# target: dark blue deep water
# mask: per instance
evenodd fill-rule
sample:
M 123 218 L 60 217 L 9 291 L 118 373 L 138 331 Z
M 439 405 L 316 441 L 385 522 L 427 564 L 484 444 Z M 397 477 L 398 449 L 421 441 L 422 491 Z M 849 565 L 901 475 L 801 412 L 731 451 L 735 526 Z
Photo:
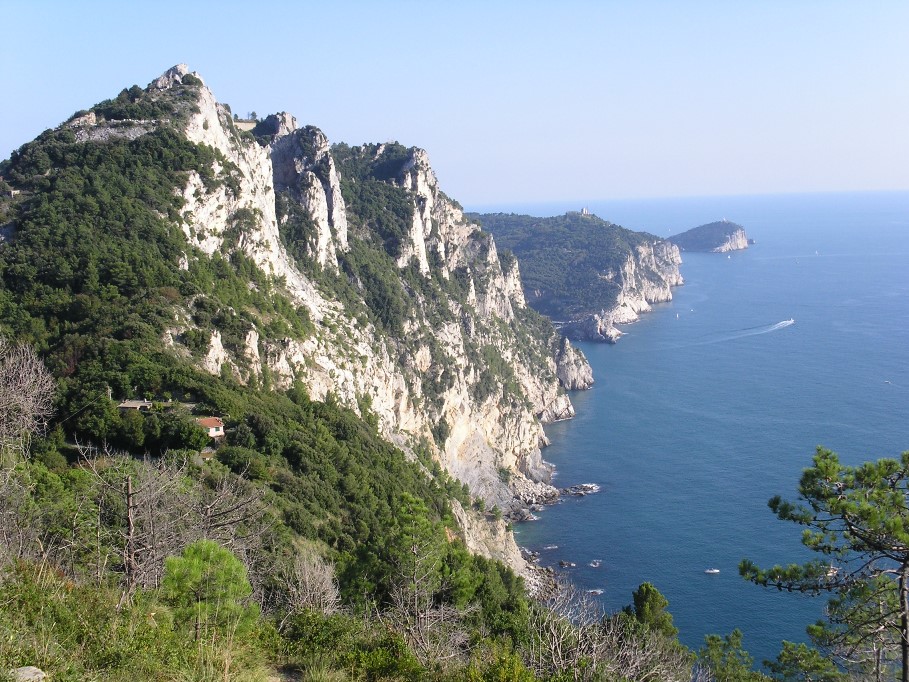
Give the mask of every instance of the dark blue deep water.
M 764 590 L 739 578 L 736 565 L 746 556 L 762 566 L 803 560 L 811 554 L 799 545 L 800 527 L 777 520 L 766 504 L 775 493 L 794 499 L 799 476 L 819 443 L 837 452 L 846 464 L 899 455 L 909 443 L 909 192 L 590 203 L 591 212 L 619 224 L 663 236 L 724 217 L 743 225 L 756 245 L 731 255 L 683 253 L 685 285 L 674 290 L 674 299 L 627 328 L 617 346 L 582 344 L 598 382 L 592 390 L 572 395 L 578 417 L 546 428 L 552 443 L 543 456 L 557 466 L 556 484 L 600 483 L 602 492 L 582 499 L 567 499 L 517 529 L 519 543 L 542 552 L 542 563 L 553 566 L 561 559 L 576 562 L 578 568 L 563 570 L 583 589 L 604 589 L 601 599 L 610 610 L 630 603 L 632 591 L 643 581 L 652 581 L 667 598 L 683 643 L 698 649 L 707 633 L 727 634 L 737 626 L 757 663 L 777 655 L 782 639 L 805 641 L 804 627 L 823 615 L 823 599 Z M 501 206 L 494 209 L 551 216 L 580 205 Z M 719 575 L 705 575 L 707 567 L 719 568 Z M 587 565 L 595 558 L 603 561 L 598 569 Z

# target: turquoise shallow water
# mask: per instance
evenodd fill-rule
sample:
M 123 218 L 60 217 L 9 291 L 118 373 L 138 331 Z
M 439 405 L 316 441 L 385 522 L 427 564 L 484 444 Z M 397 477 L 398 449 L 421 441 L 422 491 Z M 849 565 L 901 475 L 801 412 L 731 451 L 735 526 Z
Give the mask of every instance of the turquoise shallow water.
M 602 600 L 610 610 L 631 602 L 631 592 L 643 581 L 653 582 L 667 597 L 683 642 L 697 649 L 706 633 L 727 633 L 737 626 L 756 661 L 776 657 L 782 639 L 805 641 L 804 627 L 823 615 L 823 599 L 764 590 L 740 579 L 737 564 L 746 557 L 767 565 L 803 560 L 810 554 L 799 545 L 800 528 L 776 519 L 765 504 L 775 493 L 794 498 L 798 478 L 819 443 L 831 448 L 848 464 L 901 453 L 909 447 L 909 193 L 671 200 L 588 204 L 593 213 L 633 229 L 645 229 L 661 236 L 724 217 L 742 224 L 757 244 L 746 251 L 725 255 L 683 254 L 685 285 L 675 290 L 673 299 L 629 327 L 617 346 L 582 344 L 595 372 L 596 387 L 573 395 L 578 417 L 546 428 L 552 443 L 543 456 L 557 466 L 556 485 L 592 482 L 603 486 L 597 495 L 563 501 L 517 529 L 519 543 L 542 552 L 542 564 L 555 565 L 561 558 L 578 564 L 565 572 L 584 589 L 603 589 Z M 510 206 L 496 209 L 550 216 L 578 206 Z M 719 575 L 705 575 L 708 567 L 720 568 Z M 597 569 L 587 564 L 596 558 L 603 561 Z

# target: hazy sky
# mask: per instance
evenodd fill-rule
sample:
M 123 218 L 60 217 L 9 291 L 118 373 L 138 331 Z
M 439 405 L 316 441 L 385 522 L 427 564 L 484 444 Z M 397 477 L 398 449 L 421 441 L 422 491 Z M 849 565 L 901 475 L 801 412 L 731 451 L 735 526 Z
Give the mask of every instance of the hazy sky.
M 467 206 L 514 202 L 816 191 L 909 189 L 909 1 L 775 1 L 479 2 L 343 2 L 229 2 L 123 2 L 0 0 L 3 104 L 0 108 L 0 159 L 47 128 L 135 83 L 143 86 L 171 66 L 182 61 L 201 74 L 218 98 L 238 113 L 288 111 L 302 124 L 319 125 L 331 140 L 351 143 L 393 141 L 426 148 L 445 192 Z

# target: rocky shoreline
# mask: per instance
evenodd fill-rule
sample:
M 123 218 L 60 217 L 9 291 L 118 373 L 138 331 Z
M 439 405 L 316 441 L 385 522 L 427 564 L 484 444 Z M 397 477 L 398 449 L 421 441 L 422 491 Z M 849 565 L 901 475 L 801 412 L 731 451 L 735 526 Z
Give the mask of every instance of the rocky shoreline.
M 527 569 L 522 572 L 530 592 L 540 599 L 544 599 L 556 592 L 559 583 L 558 572 L 554 566 L 540 566 L 541 552 L 519 545 L 520 555 Z M 584 497 L 601 491 L 601 485 L 593 483 L 582 483 L 558 489 L 550 485 L 542 484 L 547 487 L 541 497 L 533 497 L 533 502 L 526 507 L 512 513 L 509 520 L 517 522 L 529 522 L 537 519 L 534 513 L 544 511 L 545 507 L 560 503 L 563 497 Z M 576 568 L 577 563 L 566 559 L 561 559 L 555 564 L 562 569 Z M 591 566 L 597 569 L 601 564 L 601 560 L 596 560 Z M 557 550 L 557 545 L 550 545 L 542 549 L 549 550 Z

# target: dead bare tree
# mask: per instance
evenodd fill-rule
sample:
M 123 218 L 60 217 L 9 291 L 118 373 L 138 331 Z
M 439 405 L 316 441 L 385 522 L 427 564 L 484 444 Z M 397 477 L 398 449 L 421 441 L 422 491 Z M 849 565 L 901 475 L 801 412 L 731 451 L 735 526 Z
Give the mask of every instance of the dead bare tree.
M 667 637 L 661 633 L 645 627 L 634 627 L 627 615 L 620 613 L 604 619 L 597 631 L 601 652 L 601 667 L 603 671 L 636 682 L 687 682 L 692 679 L 693 655 L 675 640 Z
M 542 677 L 570 673 L 574 680 L 587 680 L 595 671 L 601 654 L 596 631 L 604 614 L 599 604 L 589 596 L 568 583 L 560 583 L 546 600 L 533 606 L 531 613 L 531 625 L 532 639 L 529 652 L 529 665 Z
M 336 579 L 333 565 L 321 557 L 312 550 L 304 549 L 295 554 L 292 562 L 284 566 L 277 576 L 277 581 L 281 596 L 280 602 L 286 613 L 281 622 L 282 627 L 289 616 L 311 609 L 329 616 L 339 611 L 341 602 L 339 587 Z
M 469 651 L 469 639 L 465 621 L 476 607 L 471 605 L 461 610 L 439 598 L 444 586 L 440 577 L 441 549 L 438 538 L 430 533 L 421 533 L 415 524 L 409 529 L 403 532 L 405 550 L 399 561 L 397 585 L 392 590 L 390 607 L 379 614 L 380 621 L 403 637 L 422 664 L 428 667 L 442 669 L 465 659 Z
M 30 346 L 0 338 L 0 464 L 6 467 L 27 453 L 30 435 L 43 433 L 52 412 L 52 401 L 55 388 L 54 380 L 38 356 Z
M 469 650 L 469 637 L 465 621 L 474 610 L 474 605 L 462 610 L 441 601 L 435 601 L 419 587 L 416 591 L 402 584 L 393 590 L 391 596 L 391 607 L 381 614 L 381 618 L 392 630 L 401 634 L 422 664 L 431 668 L 438 667 L 443 669 L 457 662 L 462 662 Z
M 246 565 L 253 590 L 252 598 L 260 604 L 265 600 L 268 584 L 276 568 L 271 555 L 266 549 L 275 520 L 268 512 L 269 506 L 261 490 L 242 475 L 236 475 L 226 471 L 217 470 L 205 478 L 198 486 L 193 501 L 194 518 L 193 527 L 195 535 L 190 542 L 200 539 L 214 540 L 234 553 Z
M 192 521 L 192 509 L 186 498 L 193 486 L 186 476 L 186 465 L 184 461 L 169 462 L 162 458 L 156 461 L 136 460 L 125 454 L 113 452 L 109 449 L 79 445 L 80 461 L 83 468 L 91 473 L 94 482 L 93 501 L 96 512 L 96 534 L 94 568 L 99 581 L 103 579 L 109 564 L 115 564 L 123 575 L 123 589 L 121 604 L 129 601 L 138 587 L 158 587 L 163 576 L 164 558 L 179 552 L 186 545 Z
M 572 680 L 621 679 L 631 682 L 688 682 L 692 677 L 692 655 L 677 642 L 647 628 L 635 627 L 625 614 L 607 615 L 600 604 L 590 595 L 564 582 L 544 602 L 534 605 L 531 614 L 532 640 L 528 651 L 529 666 L 541 677 L 569 675 Z
M 28 483 L 13 469 L 0 469 L 0 565 L 6 565 L 18 559 L 29 557 L 37 549 L 39 530 L 37 524 L 33 523 L 32 516 L 29 512 L 30 502 L 30 492 Z
M 103 575 L 102 564 L 112 563 L 123 576 L 122 604 L 129 602 L 137 588 L 158 587 L 163 577 L 165 559 L 180 552 L 189 544 L 200 539 L 211 539 L 230 549 L 242 559 L 250 571 L 250 577 L 262 582 L 262 571 L 254 571 L 263 560 L 262 547 L 268 524 L 264 519 L 266 507 L 260 492 L 240 477 L 227 473 L 206 484 L 190 475 L 188 462 L 184 459 L 164 457 L 154 460 L 137 460 L 126 454 L 80 445 L 82 467 L 91 472 L 96 485 L 93 502 L 97 513 L 97 559 L 94 563 L 99 576 Z M 111 560 L 110 547 L 117 547 L 117 556 Z

